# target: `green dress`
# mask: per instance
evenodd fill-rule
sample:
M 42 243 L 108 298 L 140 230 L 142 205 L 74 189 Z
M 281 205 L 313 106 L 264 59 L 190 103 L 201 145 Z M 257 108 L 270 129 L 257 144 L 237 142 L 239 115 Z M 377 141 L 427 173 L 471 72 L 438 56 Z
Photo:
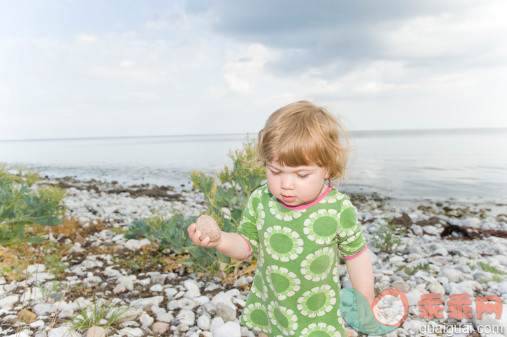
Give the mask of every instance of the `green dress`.
M 346 259 L 351 259 L 366 250 L 366 242 L 362 234 L 355 207 L 351 203 L 349 197 L 330 187 L 316 200 L 311 204 L 293 207 L 283 204 L 270 193 L 266 184 L 254 191 L 250 197 L 237 232 L 247 240 L 253 252 L 259 251 L 257 269 L 250 293 L 241 316 L 241 323 L 250 329 L 266 333 L 269 337 L 288 336 L 315 337 L 344 336 L 343 319 L 340 312 L 339 253 Z

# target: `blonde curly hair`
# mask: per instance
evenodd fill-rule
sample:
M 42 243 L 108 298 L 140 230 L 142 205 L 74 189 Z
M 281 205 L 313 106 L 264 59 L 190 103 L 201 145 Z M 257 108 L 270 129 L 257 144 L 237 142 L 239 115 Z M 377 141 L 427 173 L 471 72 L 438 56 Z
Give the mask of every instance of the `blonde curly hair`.
M 268 119 L 264 128 L 258 133 L 258 159 L 263 166 L 272 162 L 291 167 L 315 165 L 328 169 L 329 179 L 343 179 L 349 152 L 349 143 L 347 133 L 338 120 L 323 107 L 319 107 L 308 101 L 299 101 L 285 106 L 275 111 Z

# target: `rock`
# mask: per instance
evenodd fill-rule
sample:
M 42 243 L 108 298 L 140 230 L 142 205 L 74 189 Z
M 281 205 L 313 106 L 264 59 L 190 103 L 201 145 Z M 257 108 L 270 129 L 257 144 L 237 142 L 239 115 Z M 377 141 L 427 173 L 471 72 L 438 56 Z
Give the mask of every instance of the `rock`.
M 190 310 L 184 309 L 180 311 L 180 313 L 176 316 L 175 321 L 176 319 L 178 323 L 179 321 L 179 325 L 185 325 L 189 327 L 194 325 L 195 321 L 195 314 Z
M 428 235 L 435 236 L 440 236 L 441 230 L 433 226 L 422 226 L 423 231 Z
M 201 315 L 197 320 L 197 326 L 202 330 L 210 330 L 210 326 L 211 322 L 209 316 L 205 315 Z
M 18 314 L 19 320 L 24 323 L 28 324 L 33 323 L 36 319 L 37 315 L 29 310 L 23 309 Z
M 163 291 L 163 289 L 162 285 L 158 284 L 153 285 L 150 289 L 150 291 L 155 292 L 159 292 Z
M 393 288 L 397 289 L 403 292 L 404 293 L 408 293 L 411 289 L 410 285 L 407 284 L 403 282 L 393 283 Z
M 466 279 L 465 275 L 459 271 L 451 267 L 444 267 L 440 272 L 440 276 L 448 277 L 446 278 L 451 282 L 457 283 L 462 281 Z
M 169 330 L 170 325 L 166 323 L 161 322 L 157 322 L 155 323 L 154 323 L 151 329 L 153 332 L 153 333 L 161 335 L 165 333 Z
M 122 276 L 118 278 L 117 283 L 125 286 L 125 288 L 129 290 L 133 290 L 134 286 L 133 287 L 133 283 L 136 279 L 136 276 L 130 275 L 132 276 Z
M 135 300 L 130 303 L 131 306 L 136 308 L 139 309 L 144 309 L 150 307 L 154 305 L 157 306 L 163 301 L 164 297 L 162 296 L 153 296 L 155 297 L 147 298 L 143 298 Z
M 179 292 L 174 288 L 166 288 L 164 291 L 166 295 L 169 299 L 176 297 L 174 296 Z
M 146 239 L 139 240 L 133 239 L 129 239 L 125 244 L 125 248 L 129 249 L 130 250 L 137 250 L 141 249 L 144 245 L 152 244 L 151 243 L 150 241 Z
M 44 316 L 53 314 L 56 310 L 56 308 L 55 304 L 41 303 L 42 304 L 38 304 L 33 307 L 33 310 L 37 316 Z
M 46 268 L 47 267 L 43 264 L 36 264 L 32 265 L 28 265 L 26 270 L 28 273 L 29 274 L 33 274 L 45 272 Z
M 196 307 L 196 303 L 192 300 L 187 298 L 181 298 L 183 299 L 170 301 L 167 306 L 168 311 L 169 310 L 182 309 L 190 310 L 194 309 Z
M 435 283 L 431 283 L 428 287 L 428 291 L 431 293 L 437 293 L 443 296 L 445 293 L 445 289 L 440 283 L 434 282 Z
M 406 329 L 414 331 L 416 334 L 416 335 L 421 331 L 421 327 L 425 325 L 426 325 L 426 323 L 422 321 L 415 319 L 411 320 L 405 320 L 403 323 L 403 327 Z
M 142 310 L 131 307 L 124 313 L 119 317 L 119 322 L 124 322 L 134 320 L 142 314 Z
M 6 310 L 12 308 L 13 305 L 18 302 L 19 298 L 19 295 L 11 295 L 4 298 L 0 299 L 0 308 L 1 308 Z
M 156 315 L 157 321 L 168 323 L 170 323 L 174 318 L 174 316 L 170 313 L 168 313 L 164 311 L 165 312 L 159 312 L 155 313 Z
M 214 218 L 208 215 L 202 215 L 197 218 L 195 228 L 201 233 L 200 240 L 204 240 L 207 237 L 209 237 L 209 241 L 216 241 L 220 239 L 221 235 L 221 231 Z
M 413 224 L 410 228 L 414 234 L 414 235 L 418 236 L 422 236 L 423 234 L 423 230 L 421 226 Z
M 153 273 L 150 277 L 151 283 L 156 284 L 164 285 L 165 281 L 165 279 L 168 277 L 164 274 L 157 273 Z
M 86 337 L 106 337 L 106 332 L 104 328 L 96 326 L 92 326 L 86 333 Z
M 409 306 L 418 306 L 418 303 L 421 299 L 421 295 L 422 297 L 423 293 L 416 289 L 413 290 L 405 294 L 408 300 Z
M 149 315 L 145 313 L 140 316 L 139 320 L 141 323 L 143 328 L 145 329 L 149 327 L 154 322 L 154 318 Z
M 224 322 L 222 318 L 220 317 L 214 317 L 211 322 L 209 331 L 215 336 L 216 330 L 223 325 L 224 325 Z
M 19 332 L 18 331 L 15 335 L 11 335 L 11 336 L 18 337 L 31 337 L 29 336 L 33 333 L 29 330 L 23 330 Z
M 116 294 L 124 292 L 127 290 L 126 286 L 123 284 L 117 284 L 113 290 L 113 293 Z
M 214 337 L 241 337 L 241 330 L 240 325 L 236 322 L 230 321 L 219 327 L 213 334 Z
M 43 327 L 45 326 L 45 322 L 42 320 L 38 320 L 30 324 L 30 328 L 34 329 L 38 329 Z
M 79 333 L 74 330 L 71 330 L 69 327 L 63 326 L 62 327 L 54 328 L 48 331 L 48 337 L 83 337 Z
M 140 337 L 144 335 L 144 331 L 139 328 L 133 328 L 127 327 L 122 329 L 117 333 L 121 336 L 136 337 Z
M 493 337 L 497 337 L 504 336 L 503 334 L 507 328 L 507 324 L 505 324 L 505 320 L 503 322 L 489 315 L 483 314 L 482 319 L 477 319 L 476 315 L 473 315 L 472 322 L 474 326 L 478 331 L 482 331 L 484 336 Z M 503 307 L 505 310 L 507 305 L 504 304 Z M 503 315 L 503 309 L 501 314 Z
M 216 304 L 216 312 L 218 316 L 222 318 L 225 322 L 231 321 L 236 319 L 236 308 L 232 306 L 222 302 L 220 302 Z
M 184 297 L 191 298 L 191 299 L 197 297 L 201 295 L 200 290 L 197 284 L 194 280 L 187 280 L 183 282 L 183 284 L 187 290 L 187 291 L 184 295 Z

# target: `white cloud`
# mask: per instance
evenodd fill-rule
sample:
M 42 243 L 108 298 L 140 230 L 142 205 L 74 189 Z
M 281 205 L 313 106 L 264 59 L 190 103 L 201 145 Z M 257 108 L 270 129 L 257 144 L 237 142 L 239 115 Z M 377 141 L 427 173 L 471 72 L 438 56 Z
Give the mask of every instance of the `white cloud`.
M 114 78 L 127 80 L 131 80 L 147 84 L 158 83 L 164 81 L 166 78 L 165 73 L 157 70 L 158 69 L 151 69 L 147 67 L 124 67 L 102 66 L 94 66 L 89 69 L 89 73 L 97 77 L 106 78 Z
M 120 61 L 120 67 L 132 67 L 136 65 L 136 62 L 133 60 L 127 59 Z
M 236 61 L 228 62 L 225 66 L 225 71 L 224 78 L 230 89 L 235 92 L 243 94 L 251 93 L 254 85 L 258 78 L 267 75 L 264 67 L 267 62 L 277 58 L 277 53 L 269 50 L 261 44 L 253 44 L 248 47 L 245 53 L 242 54 Z
M 86 45 L 95 43 L 97 40 L 97 36 L 90 34 L 86 34 L 82 33 L 75 37 L 76 42 L 80 45 Z

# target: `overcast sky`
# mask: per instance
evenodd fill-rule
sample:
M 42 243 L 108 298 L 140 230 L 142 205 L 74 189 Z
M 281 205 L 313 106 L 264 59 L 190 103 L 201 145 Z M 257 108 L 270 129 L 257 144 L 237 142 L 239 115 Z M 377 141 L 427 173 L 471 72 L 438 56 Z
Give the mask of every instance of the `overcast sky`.
M 199 0 L 177 1 L 45 1 L 1 0 L 0 5 L 0 139 L 19 139 L 258 132 L 271 112 L 284 105 L 297 100 L 310 100 L 340 115 L 350 130 L 490 127 L 507 127 L 507 1 L 430 0 L 338 1 L 217 1 Z

